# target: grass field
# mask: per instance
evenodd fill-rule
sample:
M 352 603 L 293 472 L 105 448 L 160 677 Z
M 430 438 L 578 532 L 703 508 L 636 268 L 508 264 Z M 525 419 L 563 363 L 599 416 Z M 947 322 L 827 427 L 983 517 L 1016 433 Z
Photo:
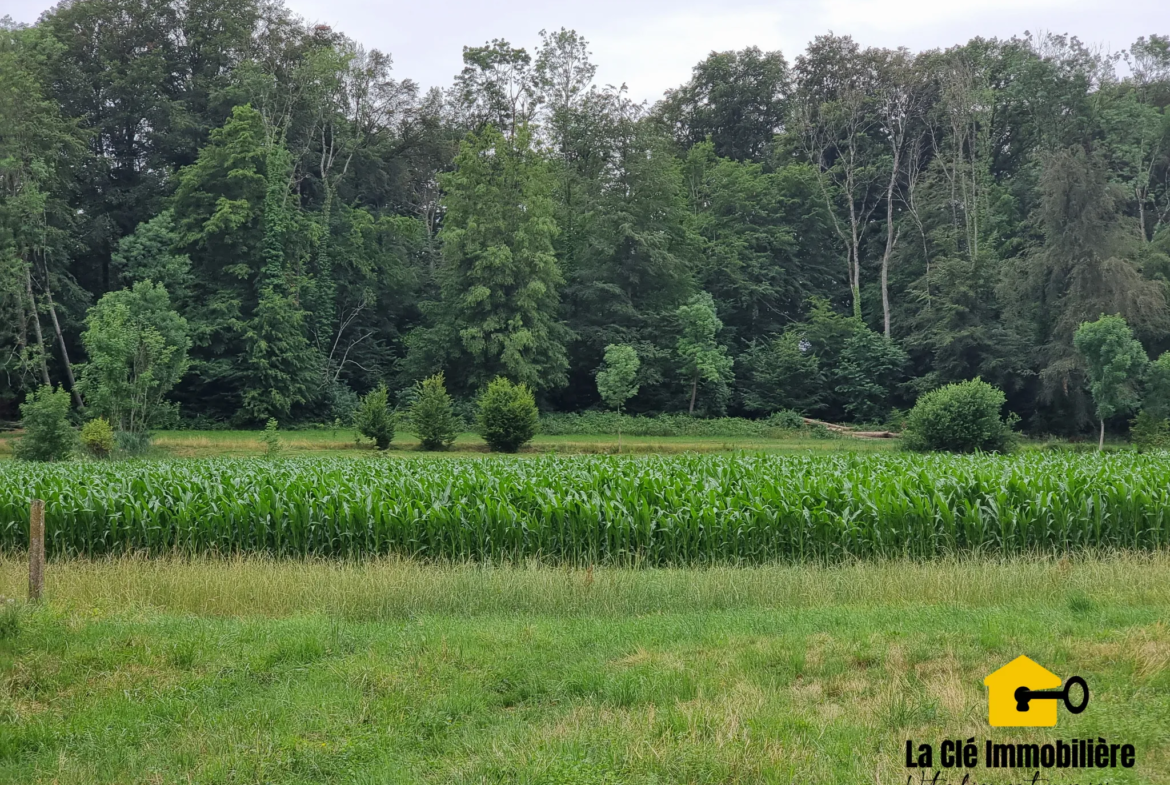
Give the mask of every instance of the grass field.
M 788 452 L 880 452 L 896 447 L 896 440 L 831 438 L 814 438 L 798 432 L 785 438 L 623 436 L 621 452 L 636 454 L 668 454 L 688 452 L 728 452 L 740 450 Z M 192 458 L 257 456 L 265 453 L 266 445 L 261 431 L 161 431 L 154 434 L 150 455 L 154 457 Z M 281 431 L 282 453 L 291 456 L 344 457 L 366 457 L 376 452 L 368 440 L 358 441 L 356 432 L 351 429 L 325 430 Z M 556 436 L 539 435 L 521 451 L 522 455 L 567 453 L 574 454 L 617 453 L 619 440 L 614 435 Z M 477 434 L 463 433 L 446 455 L 467 456 L 488 456 L 487 446 Z M 413 457 L 418 455 L 419 441 L 411 435 L 399 433 L 385 455 L 392 457 Z M 15 433 L 0 433 L 0 459 L 11 456 L 12 444 L 19 435 Z
M 1061 717 L 1060 737 L 1103 737 L 1137 744 L 1138 766 L 1092 782 L 1170 783 L 1170 557 L 1155 555 L 1096 560 L 902 563 L 694 570 L 433 567 L 404 562 L 326 563 L 256 560 L 50 562 L 45 607 L 0 615 L 0 782 L 11 783 L 865 783 L 905 783 L 904 740 L 982 737 L 1017 741 L 1051 739 L 1044 731 L 993 731 L 987 726 L 984 675 L 1024 652 L 1062 675 L 1081 674 L 1093 687 L 1091 710 Z M 24 589 L 23 561 L 0 559 L 0 590 L 11 596 Z M 1047 782 L 1085 781 L 1051 770 Z
M 153 460 L 0 466 L 0 596 L 20 599 L 26 591 L 27 497 L 46 498 L 51 553 L 44 604 L 0 601 L 0 784 L 263 783 L 594 785 L 757 783 L 906 784 L 905 742 L 990 737 L 1001 743 L 1101 737 L 1137 746 L 1137 768 L 1097 773 L 1045 771 L 1043 783 L 1170 783 L 1170 502 L 1170 462 L 1163 456 L 1025 452 L 1008 458 L 888 455 L 889 442 L 646 437 L 626 440 L 632 451 L 725 455 L 487 457 L 477 438 L 468 436 L 446 457 L 416 452 L 399 441 L 386 458 L 354 445 L 352 434 L 311 431 L 282 434 L 287 460 L 252 459 L 265 449 L 259 434 L 208 432 L 159 434 Z M 1061 715 L 1059 731 L 990 729 L 983 677 L 1023 653 L 1064 677 L 1080 674 L 1093 688 L 1088 712 Z M 611 437 L 541 437 L 532 452 L 611 452 Z M 1032 782 L 1032 772 L 984 776 L 972 783 Z M 130 549 L 136 554 L 89 560 L 60 555 Z M 622 568 L 635 562 L 724 566 Z M 417 552 L 425 561 L 376 555 Z M 951 771 L 935 784 L 961 782 Z

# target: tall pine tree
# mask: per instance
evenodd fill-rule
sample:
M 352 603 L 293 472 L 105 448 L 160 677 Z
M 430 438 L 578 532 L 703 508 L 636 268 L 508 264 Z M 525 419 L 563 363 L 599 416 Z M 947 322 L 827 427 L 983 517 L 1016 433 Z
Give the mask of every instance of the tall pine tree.
M 453 387 L 466 392 L 478 388 L 500 374 L 535 390 L 549 390 L 565 383 L 567 363 L 564 347 L 569 332 L 557 317 L 562 276 L 552 248 L 557 230 L 551 196 L 552 178 L 547 165 L 532 148 L 530 130 L 522 126 L 510 140 L 490 126 L 479 133 L 469 135 L 455 161 L 455 171 L 443 177 L 445 215 L 442 233 L 441 304 L 431 309 L 433 324 L 411 341 L 414 368 L 445 367 Z

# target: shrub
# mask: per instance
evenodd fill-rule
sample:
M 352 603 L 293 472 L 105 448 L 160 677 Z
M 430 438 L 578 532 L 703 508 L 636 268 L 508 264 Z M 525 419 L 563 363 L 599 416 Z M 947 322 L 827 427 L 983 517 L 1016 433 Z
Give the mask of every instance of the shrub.
M 950 384 L 925 394 L 917 402 L 906 419 L 906 427 L 903 433 L 903 445 L 908 449 L 922 451 L 934 450 L 955 452 L 992 451 L 1006 451 L 1012 446 L 1014 417 L 1005 420 L 999 415 L 1006 399 L 1001 390 L 978 379 Z
M 1130 438 L 1137 449 L 1142 452 L 1170 448 L 1170 421 L 1163 417 L 1159 417 L 1144 408 L 1131 422 Z
M 274 456 L 280 453 L 283 448 L 279 435 L 278 421 L 274 418 L 268 418 L 262 437 L 262 441 L 266 444 L 266 454 L 270 456 Z
M 332 381 L 326 389 L 326 398 L 328 406 L 328 417 L 333 420 L 339 420 L 344 423 L 354 422 L 361 402 L 358 395 L 344 382 Z
M 144 453 L 150 448 L 152 438 L 150 433 L 145 431 L 139 431 L 135 432 L 127 431 L 118 431 L 115 435 L 115 442 L 119 451 L 133 455 Z
M 785 409 L 774 412 L 766 418 L 765 423 L 772 428 L 787 430 L 801 430 L 805 425 L 803 417 L 799 412 Z
M 505 377 L 497 377 L 488 387 L 480 399 L 477 421 L 480 433 L 492 451 L 513 453 L 533 438 L 537 431 L 539 423 L 539 415 L 532 391 L 525 385 L 515 385 Z
M 451 398 L 445 388 L 444 375 L 439 373 L 416 384 L 413 401 L 410 406 L 408 420 L 411 431 L 420 439 L 420 448 L 426 450 L 446 450 L 455 440 L 458 433 L 458 419 L 455 414 Z
M 624 435 L 656 437 L 693 437 L 770 438 L 788 435 L 780 432 L 799 430 L 805 426 L 800 413 L 782 409 L 765 419 L 751 419 L 735 417 L 699 418 L 681 414 L 668 414 L 657 416 L 638 416 L 606 411 L 587 411 L 579 413 L 551 413 L 540 415 L 540 432 L 549 435 L 591 435 L 616 434 L 619 428 Z
M 835 434 L 831 431 L 822 423 L 812 423 L 809 428 L 809 436 L 814 439 L 826 440 L 834 438 Z
M 112 453 L 115 447 L 114 433 L 107 419 L 99 417 L 84 424 L 81 430 L 80 439 L 83 447 L 90 456 L 100 458 L 106 458 Z
M 354 424 L 360 434 L 373 440 L 378 450 L 387 450 L 395 436 L 394 416 L 388 405 L 388 389 L 382 384 L 362 398 L 354 417 Z
M 20 407 L 24 436 L 14 445 L 15 458 L 31 461 L 52 461 L 68 459 L 78 445 L 78 434 L 69 422 L 70 406 L 70 394 L 63 388 L 54 389 L 47 384 L 36 391 L 30 391 L 25 401 Z

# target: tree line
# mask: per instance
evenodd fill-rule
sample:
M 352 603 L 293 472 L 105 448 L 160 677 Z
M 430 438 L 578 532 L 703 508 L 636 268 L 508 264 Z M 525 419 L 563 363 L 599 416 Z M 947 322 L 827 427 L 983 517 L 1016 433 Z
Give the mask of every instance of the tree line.
M 147 426 L 351 420 L 360 397 L 385 385 L 400 404 L 420 381 L 441 372 L 455 401 L 470 401 L 499 376 L 530 388 L 545 411 L 598 409 L 619 365 L 628 396 L 612 405 L 633 413 L 764 416 L 787 408 L 834 421 L 879 422 L 907 409 L 925 392 L 977 377 L 1003 390 L 1027 430 L 1064 434 L 1098 425 L 1086 362 L 1072 340 L 1079 325 L 1105 314 L 1123 317 L 1149 358 L 1170 349 L 1170 37 L 1151 35 L 1115 54 L 1057 35 L 983 39 L 924 53 L 863 47 L 846 35 L 820 35 L 793 58 L 755 48 L 709 54 L 683 84 L 652 104 L 631 101 L 624 86 L 598 85 L 587 42 L 573 30 L 543 31 L 534 52 L 500 39 L 463 49 L 464 67 L 449 87 L 426 90 L 393 72 L 391 57 L 294 16 L 277 1 L 72 0 L 47 11 L 35 25 L 0 24 L 0 419 L 11 419 L 29 391 L 48 383 L 70 390 L 75 407 L 116 419 L 133 416 L 130 401 L 159 399 Z

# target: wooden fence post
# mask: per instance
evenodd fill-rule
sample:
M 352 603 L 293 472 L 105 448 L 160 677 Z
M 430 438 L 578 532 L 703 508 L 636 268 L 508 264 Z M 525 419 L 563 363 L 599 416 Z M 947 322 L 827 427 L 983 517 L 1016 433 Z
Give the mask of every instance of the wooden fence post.
M 35 499 L 31 501 L 30 516 L 29 561 L 29 600 L 35 602 L 40 600 L 43 593 L 45 556 L 44 541 L 44 500 Z

